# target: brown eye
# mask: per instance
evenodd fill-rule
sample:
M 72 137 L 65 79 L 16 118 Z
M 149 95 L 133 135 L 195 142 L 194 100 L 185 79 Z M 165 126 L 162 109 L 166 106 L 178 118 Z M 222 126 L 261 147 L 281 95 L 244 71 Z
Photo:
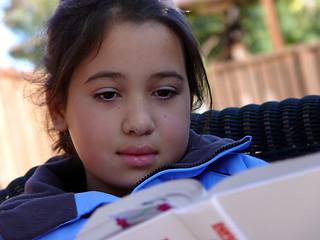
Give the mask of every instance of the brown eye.
M 160 98 L 161 99 L 169 99 L 177 95 L 178 95 L 177 91 L 176 91 L 172 89 L 158 89 L 160 90 L 155 91 L 154 95 Z
M 99 93 L 98 93 L 94 95 L 94 98 L 96 98 L 103 101 L 107 101 L 106 102 L 114 100 L 118 95 L 118 93 L 113 91 L 107 91 Z

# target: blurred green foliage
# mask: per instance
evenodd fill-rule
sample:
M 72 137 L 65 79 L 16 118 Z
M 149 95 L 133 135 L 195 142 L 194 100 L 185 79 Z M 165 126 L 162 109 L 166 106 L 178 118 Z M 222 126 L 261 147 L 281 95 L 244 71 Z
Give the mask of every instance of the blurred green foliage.
M 277 9 L 279 17 L 280 27 L 283 33 L 285 40 L 286 44 L 293 44 L 299 42 L 310 42 L 315 41 L 320 39 L 320 0 L 282 0 L 276 2 Z
M 320 0 L 275 0 L 275 5 L 281 31 L 286 45 L 320 40 Z M 264 17 L 264 10 L 258 0 L 256 1 L 243 2 L 237 6 L 240 11 L 240 23 L 243 34 L 242 41 L 252 54 L 256 54 L 270 52 L 272 51 L 272 45 Z M 187 15 L 190 20 L 192 28 L 201 45 L 203 45 L 213 36 L 220 38 L 216 45 L 212 49 L 207 58 L 217 58 L 218 60 L 224 45 L 224 39 L 220 37 L 224 34 L 225 27 L 225 16 L 221 13 L 209 16 L 198 16 L 197 11 L 193 11 Z
M 50 17 L 58 4 L 59 0 L 30 0 L 26 1 L 16 0 L 11 0 L 11 6 L 5 10 L 5 16 L 4 21 L 6 25 L 22 39 L 22 43 L 18 46 L 11 49 L 10 54 L 14 57 L 20 59 L 27 59 L 35 65 L 39 65 L 42 57 L 45 45 L 45 39 L 44 35 L 46 22 Z
M 5 11 L 5 23 L 15 32 L 19 34 L 24 41 L 21 45 L 11 50 L 11 55 L 17 58 L 21 58 L 28 59 L 37 66 L 40 62 L 45 44 L 44 27 L 46 22 L 58 4 L 58 0 L 30 0 L 26 1 L 18 0 L 12 0 L 12 6 Z M 297 43 L 314 41 L 320 39 L 320 0 L 275 0 L 276 9 L 279 21 L 280 28 L 284 38 L 285 44 L 289 45 Z M 186 14 L 191 24 L 192 29 L 202 47 L 202 51 L 207 59 L 219 59 L 224 50 L 226 41 L 224 37 L 226 30 L 226 14 L 222 12 L 210 15 L 200 16 L 196 7 Z M 269 34 L 264 21 L 264 12 L 259 1 L 250 0 L 249 2 L 243 1 L 237 6 L 240 12 L 240 20 L 241 30 L 243 34 L 241 40 L 252 54 L 258 54 L 272 51 L 272 46 Z

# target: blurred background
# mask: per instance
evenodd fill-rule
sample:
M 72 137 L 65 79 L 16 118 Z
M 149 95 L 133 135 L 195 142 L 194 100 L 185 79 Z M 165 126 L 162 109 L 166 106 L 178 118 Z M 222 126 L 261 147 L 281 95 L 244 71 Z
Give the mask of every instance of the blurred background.
M 291 97 L 298 98 L 313 94 L 320 95 L 320 0 L 174 0 L 184 11 L 199 42 L 207 70 L 213 96 L 213 107 L 219 111 L 227 107 L 240 107 L 250 103 L 260 104 L 267 101 L 279 101 Z M 51 141 L 45 131 L 44 122 L 45 114 L 26 97 L 33 89 L 26 80 L 34 77 L 33 70 L 41 68 L 40 63 L 46 43 L 45 34 L 45 24 L 58 4 L 58 0 L 0 0 L 0 165 L 0 189 L 5 187 L 11 180 L 22 175 L 33 166 L 43 163 L 54 154 L 51 150 Z

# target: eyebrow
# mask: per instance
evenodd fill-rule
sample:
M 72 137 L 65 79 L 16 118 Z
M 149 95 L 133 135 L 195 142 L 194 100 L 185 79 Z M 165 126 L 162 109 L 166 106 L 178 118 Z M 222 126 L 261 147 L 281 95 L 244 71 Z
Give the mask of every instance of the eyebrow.
M 180 81 L 183 81 L 184 79 L 184 77 L 180 74 L 174 71 L 166 71 L 162 72 L 156 73 L 152 75 L 152 78 L 161 78 L 159 79 L 166 78 L 174 78 Z
M 122 73 L 118 72 L 104 71 L 103 72 L 99 72 L 89 77 L 85 82 L 85 84 L 97 79 L 104 78 L 109 78 L 113 79 L 120 78 L 125 78 L 125 77 Z M 162 71 L 164 72 L 159 72 L 151 75 L 151 78 L 159 79 L 168 78 L 174 78 L 180 81 L 183 81 L 185 78 L 180 74 L 174 71 Z
M 102 78 L 124 78 L 124 75 L 118 72 L 113 72 L 107 71 L 105 72 L 99 72 L 91 76 L 86 80 L 85 84 L 97 79 Z

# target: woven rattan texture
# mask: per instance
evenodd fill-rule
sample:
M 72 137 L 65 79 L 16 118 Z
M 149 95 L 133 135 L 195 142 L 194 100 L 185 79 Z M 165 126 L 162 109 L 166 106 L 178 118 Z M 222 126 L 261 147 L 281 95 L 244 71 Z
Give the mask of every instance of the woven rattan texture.
M 278 102 L 266 102 L 260 105 L 252 104 L 239 108 L 228 108 L 221 111 L 210 111 L 203 114 L 196 114 L 192 115 L 192 128 L 199 133 L 207 133 L 216 135 L 222 137 L 226 137 L 234 139 L 239 139 L 250 134 L 253 138 L 253 142 L 245 152 L 251 155 L 255 156 L 270 162 L 301 155 L 317 151 L 320 151 L 320 96 L 316 95 L 311 95 L 300 99 L 291 98 Z

